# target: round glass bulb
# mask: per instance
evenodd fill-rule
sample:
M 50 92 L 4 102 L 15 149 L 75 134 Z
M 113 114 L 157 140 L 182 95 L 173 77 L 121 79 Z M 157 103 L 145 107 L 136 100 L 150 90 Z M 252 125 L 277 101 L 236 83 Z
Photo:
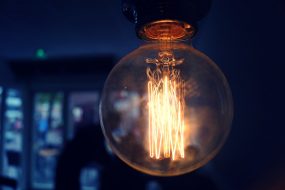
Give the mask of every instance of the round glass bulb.
M 216 155 L 224 143 L 228 135 L 233 115 L 233 106 L 230 88 L 224 75 L 213 61 L 190 45 L 178 42 L 156 42 L 143 45 L 120 60 L 110 73 L 105 83 L 100 108 L 100 116 L 103 132 L 113 152 L 122 160 L 130 166 L 144 173 L 160 176 L 171 176 L 183 174 L 194 170 L 204 165 Z

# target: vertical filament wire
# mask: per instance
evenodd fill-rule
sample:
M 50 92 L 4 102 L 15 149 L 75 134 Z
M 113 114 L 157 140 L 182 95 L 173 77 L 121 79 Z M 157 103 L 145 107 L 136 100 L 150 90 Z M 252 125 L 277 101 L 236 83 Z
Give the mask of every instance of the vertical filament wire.
M 168 67 L 162 67 L 161 69 L 157 68 L 158 69 L 152 72 L 148 67 L 148 71 L 147 71 L 149 78 L 147 86 L 148 90 L 148 101 L 149 121 L 148 125 L 149 156 L 154 159 L 169 158 L 171 157 L 172 160 L 176 160 L 178 158 L 184 158 L 184 130 L 185 126 L 184 113 L 184 95 L 183 82 L 180 77 L 179 72 L 175 69 Z

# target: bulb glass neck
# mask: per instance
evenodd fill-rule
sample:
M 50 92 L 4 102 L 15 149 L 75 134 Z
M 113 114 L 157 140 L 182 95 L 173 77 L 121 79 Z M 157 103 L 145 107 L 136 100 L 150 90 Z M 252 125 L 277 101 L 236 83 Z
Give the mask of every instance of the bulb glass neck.
M 181 41 L 190 39 L 194 36 L 195 32 L 195 31 L 194 27 L 189 24 L 185 22 L 174 20 L 159 20 L 147 24 L 141 27 L 139 31 L 138 36 L 142 39 L 149 41 L 160 41 L 164 42 L 173 41 Z

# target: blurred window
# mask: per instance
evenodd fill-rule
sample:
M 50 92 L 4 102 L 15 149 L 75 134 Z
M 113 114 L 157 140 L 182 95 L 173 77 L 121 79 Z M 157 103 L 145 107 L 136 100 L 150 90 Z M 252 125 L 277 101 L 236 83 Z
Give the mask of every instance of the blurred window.
M 73 138 L 77 130 L 81 127 L 87 125 L 94 124 L 94 126 L 99 123 L 99 92 L 75 92 L 70 95 L 69 100 L 69 110 L 70 114 L 69 121 L 69 132 L 68 136 L 70 140 Z M 81 174 L 80 180 L 81 184 L 81 190 L 94 190 L 99 189 L 99 183 L 100 175 L 99 166 L 91 165 L 82 169 Z
M 33 146 L 32 160 L 33 162 L 32 170 L 33 180 L 33 188 L 39 188 L 52 189 L 54 184 L 55 170 L 57 159 L 59 155 L 64 142 L 63 135 L 64 131 L 63 120 L 63 103 L 64 99 L 63 93 L 58 92 L 56 93 L 36 93 L 34 101 L 34 113 Z
M 3 166 L 3 174 L 8 177 L 18 180 L 19 186 L 21 185 L 21 180 L 23 176 L 22 166 L 23 146 L 23 108 L 21 92 L 15 89 L 7 89 L 7 95 L 5 99 L 5 107 L 6 109 L 4 113 L 3 138 Z M 2 88 L 0 88 L 0 97 L 2 94 Z
M 94 124 L 98 124 L 99 122 L 99 93 L 97 92 L 75 92 L 71 94 L 69 98 L 69 110 L 70 114 L 69 121 L 69 132 L 68 136 L 71 140 L 79 127 L 86 125 Z
M 81 190 L 99 190 L 100 188 L 100 166 L 94 164 L 86 167 L 81 170 L 80 180 L 81 186 Z

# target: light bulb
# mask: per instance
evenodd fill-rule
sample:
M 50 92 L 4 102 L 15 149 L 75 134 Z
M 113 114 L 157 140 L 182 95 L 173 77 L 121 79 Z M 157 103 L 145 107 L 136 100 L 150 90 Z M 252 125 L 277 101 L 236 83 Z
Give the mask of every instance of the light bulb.
M 225 142 L 229 132 L 233 114 L 233 106 L 230 88 L 224 75 L 213 61 L 190 45 L 174 39 L 182 39 L 187 34 L 192 34 L 189 26 L 170 20 L 166 20 L 152 23 L 144 28 L 143 35 L 154 40 L 141 46 L 120 60 L 110 73 L 105 83 L 100 106 L 100 117 L 103 131 L 108 143 L 115 154 L 128 165 L 140 171 L 151 175 L 164 176 L 173 176 L 190 172 L 204 165 L 215 156 Z

